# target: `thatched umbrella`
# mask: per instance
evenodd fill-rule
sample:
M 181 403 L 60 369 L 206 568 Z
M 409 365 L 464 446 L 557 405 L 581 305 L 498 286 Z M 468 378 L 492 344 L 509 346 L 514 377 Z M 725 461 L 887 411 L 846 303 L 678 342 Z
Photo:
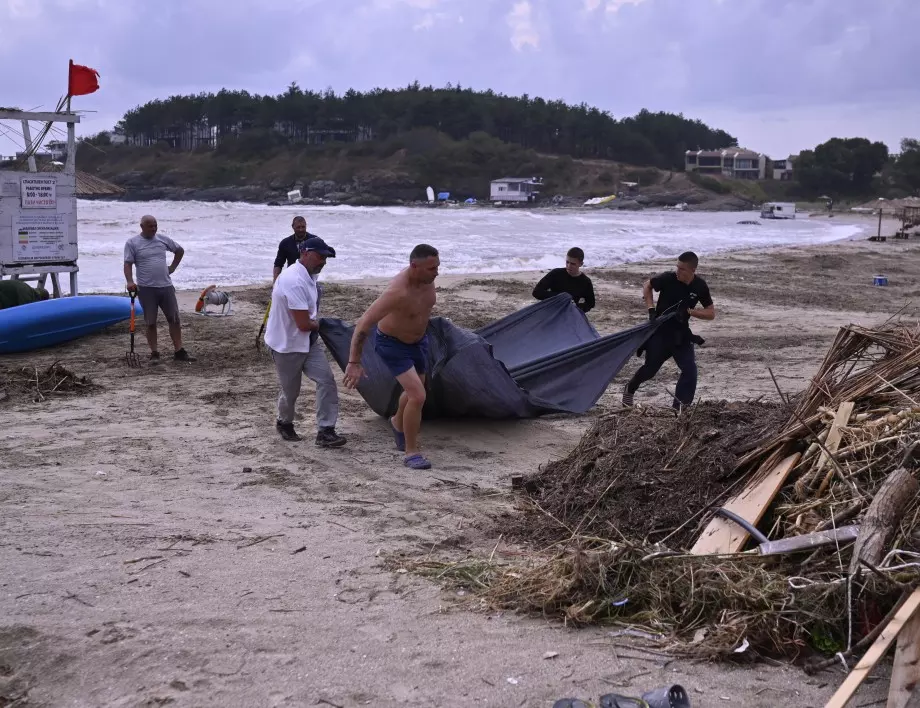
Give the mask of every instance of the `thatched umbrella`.
M 81 198 L 103 196 L 118 196 L 126 194 L 126 189 L 100 178 L 78 170 L 74 173 L 76 178 L 75 196 Z M 42 172 L 59 172 L 64 164 L 58 161 L 38 165 L 40 170 Z

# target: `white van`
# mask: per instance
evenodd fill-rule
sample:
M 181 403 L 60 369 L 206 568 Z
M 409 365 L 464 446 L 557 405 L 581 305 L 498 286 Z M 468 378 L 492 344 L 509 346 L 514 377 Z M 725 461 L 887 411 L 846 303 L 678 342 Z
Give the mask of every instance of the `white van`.
M 762 205 L 761 212 L 761 218 L 770 219 L 796 219 L 796 204 L 783 202 L 767 202 Z

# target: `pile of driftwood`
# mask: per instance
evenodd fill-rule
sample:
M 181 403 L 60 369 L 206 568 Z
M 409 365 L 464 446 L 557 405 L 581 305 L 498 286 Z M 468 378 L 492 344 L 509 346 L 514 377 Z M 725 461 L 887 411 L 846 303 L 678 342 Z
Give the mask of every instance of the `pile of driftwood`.
M 573 623 L 608 622 L 641 629 L 670 649 L 711 657 L 759 654 L 809 658 L 809 671 L 865 654 L 841 691 L 851 691 L 901 632 L 893 694 L 920 680 L 920 620 L 912 620 L 920 600 L 920 510 L 918 477 L 920 442 L 920 328 L 892 324 L 875 330 L 852 326 L 841 329 L 807 390 L 797 397 L 789 419 L 737 460 L 731 486 L 717 492 L 704 513 L 689 522 L 688 542 L 637 540 L 592 522 L 602 498 L 589 510 L 591 523 L 565 525 L 571 532 L 526 557 L 437 563 L 428 558 L 414 569 L 469 586 L 484 607 L 513 609 L 559 617 Z M 538 505 L 539 499 L 528 498 L 521 503 Z
M 728 503 L 742 508 L 748 522 L 757 524 L 766 513 L 768 524 L 762 531 L 770 538 L 797 538 L 814 541 L 818 545 L 854 541 L 858 550 L 851 562 L 852 571 L 896 559 L 898 553 L 920 550 L 913 533 L 920 532 L 912 444 L 920 438 L 920 330 L 914 327 L 895 326 L 874 330 L 851 326 L 841 330 L 807 391 L 801 397 L 788 423 L 777 435 L 738 461 L 738 471 L 748 475 L 746 493 Z M 713 523 L 694 548 L 701 552 L 712 546 Z M 741 539 L 716 541 L 717 549 L 740 550 Z
M 745 491 L 727 504 L 741 510 L 739 522 L 759 523 L 773 543 L 799 555 L 798 570 L 788 582 L 845 586 L 847 590 L 843 616 L 846 620 L 845 650 L 837 653 L 839 660 L 870 647 L 828 706 L 842 706 L 900 633 L 888 705 L 904 705 L 920 678 L 920 578 L 920 512 L 918 474 L 920 451 L 920 332 L 916 326 L 893 325 L 875 329 L 843 327 L 783 431 L 738 462 L 739 470 L 750 475 Z M 748 535 L 726 528 L 732 519 L 713 518 L 692 552 L 740 551 Z M 829 558 L 839 563 L 839 572 L 816 582 L 807 577 L 814 566 Z M 811 666 L 827 666 L 828 660 Z
M 36 367 L 20 367 L 0 372 L 0 401 L 12 401 L 23 398 L 37 403 L 45 401 L 49 396 L 70 395 L 82 395 L 92 392 L 96 387 L 88 377 L 78 375 L 56 362 L 43 369 Z

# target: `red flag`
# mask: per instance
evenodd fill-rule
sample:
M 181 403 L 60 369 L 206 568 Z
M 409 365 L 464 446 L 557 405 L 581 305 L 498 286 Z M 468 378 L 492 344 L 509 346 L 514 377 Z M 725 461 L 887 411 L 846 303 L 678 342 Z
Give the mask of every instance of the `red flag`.
M 99 74 L 96 70 L 85 66 L 75 64 L 70 59 L 69 68 L 68 91 L 68 96 L 74 96 L 90 94 L 98 90 L 99 86 L 98 80 Z

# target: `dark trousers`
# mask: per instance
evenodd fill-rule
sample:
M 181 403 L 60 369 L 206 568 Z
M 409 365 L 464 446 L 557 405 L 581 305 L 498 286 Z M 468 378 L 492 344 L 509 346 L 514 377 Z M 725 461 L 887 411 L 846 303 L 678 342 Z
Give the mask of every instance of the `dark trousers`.
M 653 378 L 668 359 L 672 357 L 680 370 L 680 374 L 676 387 L 673 405 L 676 409 L 680 405 L 686 406 L 691 404 L 695 395 L 698 376 L 698 370 L 695 360 L 694 343 L 682 337 L 675 343 L 670 333 L 660 332 L 653 336 L 646 345 L 644 365 L 638 369 L 627 385 L 627 390 L 634 394 L 641 384 Z

